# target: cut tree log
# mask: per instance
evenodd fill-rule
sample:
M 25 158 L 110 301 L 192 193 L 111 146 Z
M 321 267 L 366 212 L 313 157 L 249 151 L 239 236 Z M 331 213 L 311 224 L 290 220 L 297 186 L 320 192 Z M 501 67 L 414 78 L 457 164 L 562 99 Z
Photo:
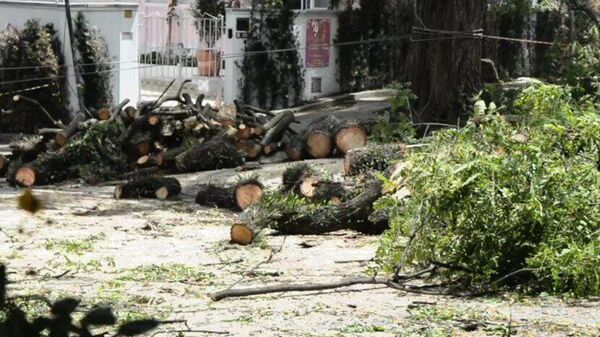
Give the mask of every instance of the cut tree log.
M 249 139 L 252 137 L 252 129 L 248 127 L 244 124 L 239 124 L 238 127 L 237 137 L 242 140 Z
M 286 140 L 284 141 L 285 147 L 285 151 L 288 157 L 292 161 L 299 161 L 305 159 L 305 141 L 302 137 L 298 135 L 291 134 L 286 137 Z
M 97 111 L 95 115 L 96 115 L 95 117 L 99 120 L 103 121 L 108 120 L 111 118 L 111 112 L 109 108 L 104 107 Z
M 178 171 L 182 173 L 222 169 L 227 168 L 234 168 L 243 164 L 244 160 L 229 139 L 225 135 L 220 135 L 206 142 L 200 143 L 195 145 L 188 150 L 180 154 L 176 157 L 175 162 Z
M 382 196 L 382 185 L 380 181 L 373 179 L 366 184 L 364 190 L 357 196 L 347 201 L 337 205 L 327 205 L 315 208 L 314 205 L 297 207 L 281 207 L 270 205 L 263 205 L 259 204 L 246 210 L 240 218 L 245 219 L 237 224 L 245 224 L 251 228 L 260 228 L 271 227 L 282 234 L 291 235 L 317 235 L 340 230 L 353 230 L 368 234 L 380 234 L 389 227 L 388 221 L 370 222 L 369 217 L 373 211 L 373 203 Z
M 261 145 L 267 145 L 276 142 L 280 141 L 282 137 L 285 130 L 289 128 L 290 124 L 296 122 L 294 113 L 290 110 L 287 110 L 277 115 L 267 122 L 263 127 L 266 132 L 262 140 L 261 141 Z
M 323 177 L 319 172 L 306 163 L 289 166 L 284 172 L 282 176 L 282 188 L 283 192 L 289 192 L 297 194 L 307 198 L 313 201 L 320 201 L 329 202 L 333 204 L 340 204 L 345 197 L 346 192 L 342 184 Z
M 319 130 L 314 130 L 307 133 L 306 140 L 306 150 L 310 156 L 317 159 L 326 158 L 331 154 L 333 147 L 332 148 L 331 134 L 325 131 Z
M 0 177 L 4 177 L 6 174 L 7 173 L 10 162 L 9 161 L 4 155 L 0 155 Z
M 346 176 L 354 176 L 374 171 L 385 172 L 394 162 L 403 158 L 406 152 L 406 146 L 403 144 L 386 144 L 384 145 L 370 146 L 352 150 L 346 153 L 344 160 L 344 172 Z
M 314 120 L 308 125 L 304 133 L 304 137 L 306 144 L 306 151 L 311 157 L 319 159 L 328 157 L 334 151 L 334 142 L 333 137 L 335 134 L 341 123 L 338 119 L 333 116 L 329 115 Z
M 346 192 L 343 186 L 340 182 L 337 182 L 326 179 L 322 179 L 313 175 L 314 176 L 305 177 L 299 187 L 299 191 L 301 195 L 313 201 L 321 201 L 328 202 L 332 204 L 340 204 L 345 197 Z
M 134 107 L 130 106 L 129 106 L 124 109 L 125 110 L 120 110 L 119 113 L 121 120 L 125 126 L 129 126 L 130 125 L 134 122 L 137 117 L 137 111 Z
M 71 176 L 72 170 L 70 170 L 71 162 L 66 153 L 60 151 L 58 152 L 48 152 L 41 155 L 35 160 L 29 163 L 24 164 L 16 170 L 14 180 L 17 185 L 25 187 L 41 186 L 64 181 Z
M 136 162 L 137 166 L 141 168 L 149 167 L 154 166 L 158 166 L 158 160 L 159 157 L 155 155 L 149 154 L 150 155 L 145 155 L 139 158 Z M 162 156 L 161 159 L 159 160 L 162 160 Z
M 262 150 L 262 146 L 252 140 L 247 139 L 245 140 L 241 140 L 237 142 L 235 146 L 238 151 L 242 155 L 246 158 L 249 159 L 256 159 L 261 154 Z
M 236 244 L 243 245 L 247 245 L 251 244 L 254 240 L 258 232 L 258 230 L 246 224 L 235 224 L 231 226 L 230 234 L 231 242 Z
M 349 151 L 354 149 L 363 147 L 367 145 L 367 135 L 366 131 L 364 127 L 357 123 L 352 123 L 346 122 L 339 125 L 335 133 L 335 141 L 337 152 L 341 154 L 345 154 Z
M 65 146 L 70 138 L 76 134 L 79 130 L 79 124 L 84 122 L 89 118 L 83 113 L 78 113 L 64 129 L 61 133 L 56 134 L 55 139 L 55 143 L 60 147 Z
M 114 197 L 118 199 L 156 198 L 163 200 L 178 195 L 181 191 L 181 186 L 179 182 L 176 178 L 156 177 L 146 177 L 135 180 L 119 185 L 115 188 Z
M 252 178 L 241 181 L 231 186 L 223 186 L 212 184 L 201 185 L 196 198 L 196 202 L 204 206 L 224 208 L 235 210 L 244 210 L 260 201 L 263 195 L 263 185 L 257 180 Z

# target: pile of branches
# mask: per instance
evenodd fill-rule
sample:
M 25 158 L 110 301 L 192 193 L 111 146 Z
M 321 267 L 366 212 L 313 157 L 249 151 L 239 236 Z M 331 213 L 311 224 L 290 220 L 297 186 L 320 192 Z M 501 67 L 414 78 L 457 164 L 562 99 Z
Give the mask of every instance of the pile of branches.
M 386 197 L 380 203 L 390 213 L 391 230 L 385 234 L 376 258 L 386 270 L 400 272 L 434 265 L 447 267 L 439 276 L 444 284 L 473 289 L 501 286 L 582 296 L 596 296 L 600 294 L 600 274 L 597 267 L 600 262 L 600 123 L 597 104 L 589 97 L 582 99 L 574 99 L 572 88 L 553 85 L 539 84 L 523 91 L 513 104 L 512 115 L 500 115 L 494 103 L 478 102 L 475 116 L 460 130 L 438 131 L 425 151 L 412 153 L 406 157 L 404 169 L 392 183 L 409 190 L 410 198 L 400 195 Z
M 380 234 L 389 227 L 387 214 L 375 212 L 374 205 L 385 191 L 381 180 L 370 173 L 338 180 L 306 163 L 298 163 L 290 166 L 283 172 L 281 190 L 262 194 L 244 207 L 237 207 L 237 210 L 243 210 L 236 222 L 231 228 L 231 242 L 243 245 L 251 244 L 263 228 L 270 228 L 281 234 L 292 235 L 316 235 L 341 230 L 351 230 L 366 234 Z M 377 170 L 390 171 L 389 167 L 394 167 L 390 161 L 386 167 L 381 161 L 361 162 L 361 169 L 372 172 Z M 215 195 L 200 191 L 197 201 L 201 203 Z M 360 148 L 361 155 L 366 152 L 381 153 L 379 148 Z M 230 189 L 229 195 L 234 195 Z
M 53 119 L 54 128 L 39 129 L 37 136 L 21 139 L 11 144 L 12 154 L 6 158 L 0 158 L 0 173 L 7 175 L 7 179 L 11 184 L 28 187 L 58 183 L 68 179 L 77 178 L 91 184 L 103 181 L 123 179 L 133 172 L 150 173 L 185 173 L 238 167 L 249 161 L 268 163 L 301 160 L 307 158 L 322 158 L 342 154 L 366 144 L 367 136 L 365 129 L 358 123 L 341 121 L 333 117 L 327 117 L 316 120 L 303 130 L 292 129 L 292 124 L 297 123 L 294 113 L 289 110 L 275 113 L 236 102 L 219 110 L 204 102 L 204 95 L 200 95 L 194 100 L 183 89 L 188 80 L 180 84 L 175 94 L 167 95 L 172 83 L 158 100 L 141 102 L 136 107 L 128 106 L 128 99 L 115 106 L 87 110 L 79 113 L 66 125 Z M 26 102 L 35 105 L 51 119 L 51 115 L 34 100 L 20 95 L 12 97 L 16 103 Z M 175 107 L 165 107 L 166 102 L 177 102 Z M 149 193 L 139 190 L 135 194 L 143 195 Z M 178 188 L 166 187 L 174 192 Z M 164 186 L 174 186 L 168 182 Z

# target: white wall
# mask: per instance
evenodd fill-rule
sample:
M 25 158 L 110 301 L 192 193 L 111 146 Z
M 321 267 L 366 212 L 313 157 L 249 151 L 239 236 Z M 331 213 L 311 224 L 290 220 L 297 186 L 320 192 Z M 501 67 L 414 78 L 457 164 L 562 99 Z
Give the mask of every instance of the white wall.
M 239 84 L 241 77 L 241 73 L 235 62 L 241 62 L 245 39 L 237 38 L 236 23 L 238 18 L 248 18 L 250 14 L 250 9 L 233 9 L 229 8 L 226 12 L 226 35 L 231 28 L 233 37 L 230 39 L 226 36 L 224 46 L 224 50 L 226 66 L 223 77 L 224 77 L 224 102 L 230 102 L 240 95 Z M 312 68 L 305 67 L 305 86 L 303 92 L 303 99 L 308 100 L 319 97 L 328 96 L 339 92 L 340 88 L 336 78 L 337 74 L 337 49 L 331 46 L 328 67 Z M 338 27 L 337 12 L 329 10 L 317 9 L 298 11 L 298 15 L 295 20 L 295 24 L 300 48 L 300 55 L 305 66 L 306 42 L 306 24 L 308 19 L 329 19 L 331 22 L 331 31 L 330 44 L 334 43 Z M 322 92 L 319 94 L 311 94 L 311 77 L 322 77 Z M 236 57 L 226 57 L 232 55 Z
M 139 99 L 139 87 L 137 54 L 138 25 L 137 18 L 137 3 L 118 1 L 107 3 L 87 2 L 89 3 L 75 2 L 71 3 L 73 19 L 79 10 L 84 13 L 90 24 L 98 29 L 99 33 L 106 41 L 111 61 L 122 63 L 113 68 L 122 70 L 113 72 L 111 82 L 114 101 L 120 101 L 127 97 L 131 100 L 131 104 L 135 104 Z M 64 52 L 66 65 L 72 65 L 72 60 L 70 56 L 70 44 L 68 40 L 64 4 L 45 1 L 15 1 L 0 0 L 0 28 L 2 29 L 9 24 L 21 28 L 28 19 L 40 19 L 41 24 L 52 23 L 58 31 L 58 36 L 61 41 Z M 71 88 L 69 100 L 73 111 L 78 111 L 77 97 L 74 92 L 75 88 L 75 83 L 72 66 L 68 68 L 69 83 Z M 132 18 L 126 18 L 124 11 L 132 11 Z

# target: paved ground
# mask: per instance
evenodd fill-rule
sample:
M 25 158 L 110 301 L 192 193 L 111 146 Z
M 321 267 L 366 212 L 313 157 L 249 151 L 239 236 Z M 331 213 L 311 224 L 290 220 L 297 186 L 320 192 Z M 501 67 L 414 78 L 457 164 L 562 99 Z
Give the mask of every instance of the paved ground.
M 168 337 L 218 335 L 242 336 L 600 336 L 600 300 L 572 300 L 545 296 L 535 298 L 511 294 L 485 298 L 467 299 L 409 294 L 379 286 L 359 286 L 343 289 L 305 293 L 287 293 L 213 302 L 207 294 L 223 289 L 248 287 L 285 282 L 324 282 L 346 277 L 366 275 L 373 262 L 379 238 L 348 232 L 338 232 L 322 236 L 286 236 L 264 235 L 252 246 L 242 247 L 229 244 L 229 227 L 237 217 L 230 212 L 200 207 L 193 202 L 197 184 L 237 179 L 238 173 L 231 169 L 178 176 L 184 187 L 181 199 L 170 201 L 143 200 L 137 201 L 117 201 L 112 198 L 113 186 L 86 187 L 71 183 L 33 191 L 44 201 L 45 210 L 34 217 L 16 209 L 15 199 L 19 192 L 0 183 L 0 261 L 7 263 L 14 283 L 10 286 L 11 294 L 44 294 L 52 298 L 75 296 L 82 298 L 85 308 L 100 303 L 112 303 L 123 321 L 150 316 L 168 319 L 184 319 L 188 325 L 178 324 L 163 327 L 160 335 Z M 374 111 L 387 108 L 387 103 L 380 98 L 361 99 L 355 104 L 338 103 L 333 113 L 339 117 L 355 119 L 371 119 Z M 285 164 L 264 167 L 256 172 L 269 189 L 276 189 Z M 342 162 L 338 158 L 311 162 L 341 178 Z M 298 119 L 305 125 L 309 119 L 331 113 L 331 108 L 316 109 L 298 113 Z M 40 306 L 31 306 L 30 312 L 45 310 Z M 178 335 L 175 330 L 196 330 Z
M 0 187 L 0 260 L 7 263 L 14 283 L 10 288 L 11 294 L 45 294 L 50 297 L 80 296 L 86 308 L 98 303 L 113 303 L 121 320 L 151 316 L 168 319 L 184 319 L 191 330 L 180 335 L 171 331 L 188 329 L 181 323 L 160 328 L 167 337 L 217 335 L 240 336 L 584 336 L 600 336 L 600 300 L 572 300 L 549 297 L 533 298 L 510 294 L 496 297 L 467 299 L 409 294 L 377 286 L 357 286 L 345 289 L 305 293 L 288 293 L 212 302 L 206 294 L 222 289 L 247 287 L 284 282 L 313 282 L 332 281 L 344 277 L 365 275 L 372 262 L 379 238 L 347 232 L 338 232 L 322 236 L 283 236 L 265 235 L 249 248 L 232 245 L 228 242 L 229 227 L 235 220 L 235 214 L 197 206 L 193 201 L 197 184 L 236 178 L 237 173 L 231 170 L 177 176 L 184 185 L 183 197 L 174 201 L 117 201 L 112 198 L 113 186 L 87 187 L 71 184 L 33 191 L 44 200 L 45 211 L 33 217 L 15 208 L 15 198 L 20 191 L 4 186 Z M 270 188 L 276 188 L 285 165 L 273 165 L 257 172 Z M 313 162 L 340 178 L 342 162 L 338 158 Z M 35 305 L 30 311 L 43 310 Z

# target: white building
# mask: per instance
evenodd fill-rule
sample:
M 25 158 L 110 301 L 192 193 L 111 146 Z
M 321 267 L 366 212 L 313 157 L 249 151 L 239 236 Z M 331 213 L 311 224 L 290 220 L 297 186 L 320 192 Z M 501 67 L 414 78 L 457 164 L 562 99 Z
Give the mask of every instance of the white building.
M 249 21 L 251 0 L 239 0 L 239 8 L 227 8 L 225 18 L 216 18 L 208 31 L 197 31 L 195 18 L 191 12 L 193 0 L 180 0 L 175 8 L 173 20 L 167 24 L 168 0 L 145 0 L 139 1 L 111 0 L 102 1 L 88 0 L 73 0 L 71 4 L 73 16 L 81 10 L 102 37 L 106 40 L 111 61 L 115 63 L 112 81 L 113 96 L 118 102 L 128 97 L 134 105 L 140 98 L 159 94 L 173 78 L 191 78 L 195 86 L 187 88 L 230 103 L 238 96 L 240 72 L 235 62 L 242 59 L 245 37 L 245 22 Z M 336 79 L 336 50 L 330 46 L 334 41 L 337 30 L 337 12 L 327 9 L 331 0 L 300 0 L 295 21 L 295 31 L 298 37 L 302 59 L 305 66 L 305 87 L 303 96 L 305 100 L 332 94 L 340 91 Z M 67 34 L 64 0 L 0 0 L 0 29 L 9 24 L 20 28 L 29 19 L 39 19 L 43 23 L 53 23 L 66 51 L 70 48 Z M 221 54 L 221 62 L 214 62 L 216 69 L 202 71 L 199 66 L 200 55 L 208 49 Z M 73 67 L 68 67 L 71 96 L 69 100 L 74 108 L 77 104 Z M 322 35 L 318 45 L 307 33 L 309 28 L 325 29 L 326 36 Z M 201 34 L 213 35 L 217 42 L 212 46 L 203 45 Z M 72 65 L 70 53 L 65 52 L 65 64 Z

